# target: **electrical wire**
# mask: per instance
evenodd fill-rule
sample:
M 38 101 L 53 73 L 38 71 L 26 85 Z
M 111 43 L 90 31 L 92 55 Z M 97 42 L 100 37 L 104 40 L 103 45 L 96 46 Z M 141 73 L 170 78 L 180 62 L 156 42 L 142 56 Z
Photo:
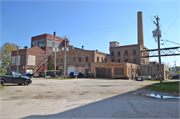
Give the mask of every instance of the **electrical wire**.
M 175 19 L 168 29 L 167 29 L 165 33 L 167 32 L 176 20 L 180 15 L 180 13 Z
M 122 28 L 130 27 L 126 25 L 131 25 L 132 26 L 132 25 L 137 25 L 136 23 L 134 23 L 135 21 L 132 22 L 129 22 L 124 24 L 120 24 L 120 25 L 114 25 L 114 26 L 106 27 L 106 28 L 96 29 L 97 30 L 85 31 L 85 32 L 78 32 L 78 33 L 67 34 L 68 36 L 77 35 L 77 34 L 85 34 L 85 33 L 90 33 L 90 32 L 97 32 L 97 31 L 109 30 L 116 27 L 118 27 L 116 29 L 122 29 Z M 144 23 L 148 23 L 149 21 L 146 21 Z M 133 23 L 133 24 L 130 24 L 130 23 Z M 124 25 L 125 25 L 125 26 Z M 119 27 L 120 26 L 120 27 Z M 123 27 L 124 26 L 124 27 Z

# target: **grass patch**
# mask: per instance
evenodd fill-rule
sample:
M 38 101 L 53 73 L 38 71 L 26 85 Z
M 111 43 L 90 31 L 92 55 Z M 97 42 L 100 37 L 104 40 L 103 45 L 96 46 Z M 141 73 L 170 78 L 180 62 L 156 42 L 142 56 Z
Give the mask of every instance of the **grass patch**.
M 142 81 L 160 81 L 158 80 L 153 80 L 145 79 Z M 137 80 L 135 79 L 130 79 L 135 81 Z
M 2 89 L 6 86 L 0 86 L 0 89 Z
M 66 79 L 62 78 L 50 78 L 48 79 L 53 79 L 66 80 L 71 80 L 75 78 L 64 78 Z
M 159 81 L 160 83 L 160 80 L 155 80 L 145 79 L 142 81 Z M 165 79 L 167 80 L 161 80 L 164 81 L 168 81 L 170 79 Z M 130 79 L 135 81 L 137 80 L 135 79 Z
M 141 87 L 144 88 L 142 89 L 155 91 L 162 92 L 171 93 L 175 93 L 179 94 L 179 81 L 174 81 L 176 82 L 163 82 L 162 86 L 160 83 L 155 83 Z

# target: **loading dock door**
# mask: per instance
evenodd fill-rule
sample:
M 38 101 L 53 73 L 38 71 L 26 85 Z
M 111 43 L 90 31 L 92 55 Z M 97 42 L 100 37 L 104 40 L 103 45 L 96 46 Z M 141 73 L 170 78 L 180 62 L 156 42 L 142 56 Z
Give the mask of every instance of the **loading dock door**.
M 99 78 L 105 78 L 105 68 L 96 68 L 96 77 Z

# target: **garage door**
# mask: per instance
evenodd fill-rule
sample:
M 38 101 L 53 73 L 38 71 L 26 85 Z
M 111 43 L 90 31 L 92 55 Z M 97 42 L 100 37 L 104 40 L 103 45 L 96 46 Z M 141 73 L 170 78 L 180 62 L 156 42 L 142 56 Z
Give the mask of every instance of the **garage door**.
M 71 72 L 75 72 L 75 67 L 71 66 L 69 66 L 67 70 L 68 76 L 70 73 Z
M 105 78 L 105 68 L 96 68 L 96 77 L 99 78 Z

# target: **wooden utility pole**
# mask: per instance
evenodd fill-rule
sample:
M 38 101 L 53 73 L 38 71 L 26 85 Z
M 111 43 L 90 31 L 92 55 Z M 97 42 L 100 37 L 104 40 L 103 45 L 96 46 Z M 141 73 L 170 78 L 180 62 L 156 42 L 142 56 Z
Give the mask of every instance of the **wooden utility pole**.
M 56 44 L 56 41 L 55 43 L 56 39 L 56 32 L 54 32 L 54 51 L 55 49 L 54 53 L 55 51 L 54 62 L 54 78 L 56 78 L 56 46 L 55 48 Z
M 156 35 L 158 37 L 158 55 L 159 55 L 159 77 L 160 77 L 160 84 L 162 84 L 162 71 L 161 71 L 161 52 L 160 52 L 160 37 L 161 37 L 161 33 L 159 28 L 159 21 L 160 20 L 158 16 L 154 16 L 156 20 L 156 22 L 155 21 L 153 21 L 155 25 L 157 26 L 157 29 L 156 29 Z M 157 23 L 156 23 L 157 22 Z
M 64 80 L 66 77 L 66 37 L 65 35 L 65 40 L 64 53 Z
M 18 71 L 18 51 L 19 47 L 17 45 L 17 56 L 16 60 L 17 64 L 17 73 Z

